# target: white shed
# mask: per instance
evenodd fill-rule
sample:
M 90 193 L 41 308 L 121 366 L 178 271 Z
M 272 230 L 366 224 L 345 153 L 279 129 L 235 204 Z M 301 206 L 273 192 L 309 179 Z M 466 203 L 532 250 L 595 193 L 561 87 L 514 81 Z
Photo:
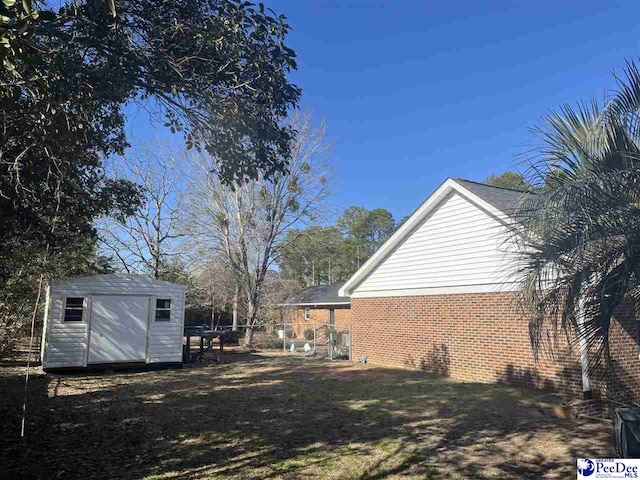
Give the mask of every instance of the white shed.
M 47 290 L 41 357 L 43 368 L 85 367 L 93 365 L 123 363 L 178 363 L 182 361 L 182 346 L 185 300 L 185 287 L 180 285 L 139 275 L 117 273 L 113 274 L 79 277 L 51 283 Z

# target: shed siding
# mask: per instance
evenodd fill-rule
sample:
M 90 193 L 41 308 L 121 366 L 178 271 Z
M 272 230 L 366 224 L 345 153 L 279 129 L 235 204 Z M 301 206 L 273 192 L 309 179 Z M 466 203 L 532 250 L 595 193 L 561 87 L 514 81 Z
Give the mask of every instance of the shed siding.
M 380 295 L 399 290 L 426 289 L 437 289 L 445 287 L 491 286 L 504 288 L 505 281 L 509 281 L 509 273 L 506 269 L 505 236 L 505 227 L 495 218 L 454 191 L 447 196 L 435 210 L 374 270 L 355 288 L 352 294 L 354 298 Z
M 40 360 L 41 364 L 44 364 L 45 344 L 45 340 L 47 337 L 47 330 L 49 321 L 51 305 L 51 297 L 50 286 L 47 286 L 46 291 L 45 309 L 44 313 L 43 326 L 42 339 L 40 347 Z
M 63 318 L 64 312 L 64 296 L 59 294 L 53 286 L 51 289 L 50 308 L 48 319 L 48 326 L 45 339 L 46 343 L 44 355 L 44 364 L 46 368 L 79 367 L 85 365 L 85 356 L 86 352 L 88 327 L 86 311 L 82 322 L 64 322 Z
M 150 303 L 147 340 L 147 363 L 170 362 L 180 362 L 182 355 L 182 334 L 184 322 L 184 288 L 167 282 L 160 282 L 144 277 L 117 275 L 110 275 L 78 278 L 51 285 L 48 298 L 49 306 L 46 315 L 45 334 L 42 357 L 44 368 L 78 367 L 86 366 L 89 341 L 89 314 L 91 306 L 91 298 L 95 295 L 127 295 L 148 296 Z M 69 296 L 84 297 L 88 299 L 82 322 L 64 322 L 64 299 Z M 171 322 L 155 322 L 155 298 L 170 298 L 172 302 Z
M 184 319 L 184 291 L 171 291 L 170 296 L 164 295 L 157 295 L 152 300 L 150 328 L 148 338 L 148 363 L 171 362 L 180 362 L 182 357 L 182 338 Z M 155 322 L 155 298 L 171 298 L 172 308 L 170 322 Z

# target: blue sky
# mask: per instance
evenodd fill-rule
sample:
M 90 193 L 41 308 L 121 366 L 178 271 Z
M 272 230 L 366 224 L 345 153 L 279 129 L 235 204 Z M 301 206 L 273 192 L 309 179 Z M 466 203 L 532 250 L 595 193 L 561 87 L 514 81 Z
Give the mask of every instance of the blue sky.
M 264 3 L 287 16 L 293 28 L 288 43 L 298 54 L 299 68 L 290 78 L 303 89 L 302 107 L 313 109 L 315 117 L 327 119 L 328 135 L 334 146 L 333 162 L 338 178 L 333 204 L 337 211 L 351 205 L 388 208 L 398 219 L 414 210 L 448 175 L 481 181 L 491 174 L 517 167 L 517 156 L 528 150 L 534 141 L 529 131 L 545 113 L 568 101 L 586 100 L 615 86 L 610 71 L 620 72 L 626 58 L 640 57 L 640 4 L 635 2 L 543 1 L 503 2 L 437 1 L 378 1 L 272 0 Z M 143 129 L 144 115 L 139 115 L 129 123 L 134 135 Z

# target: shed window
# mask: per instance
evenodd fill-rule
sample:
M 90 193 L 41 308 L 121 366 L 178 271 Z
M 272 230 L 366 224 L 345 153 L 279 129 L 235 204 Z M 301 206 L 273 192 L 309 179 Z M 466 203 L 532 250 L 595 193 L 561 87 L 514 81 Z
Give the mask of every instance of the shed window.
M 305 320 L 310 320 L 311 316 L 311 310 L 307 308 L 307 309 L 304 310 L 304 316 Z
M 156 306 L 155 321 L 170 321 L 171 307 L 171 299 L 156 299 Z
M 84 302 L 84 297 L 67 297 L 65 305 L 64 320 L 66 322 L 83 322 Z

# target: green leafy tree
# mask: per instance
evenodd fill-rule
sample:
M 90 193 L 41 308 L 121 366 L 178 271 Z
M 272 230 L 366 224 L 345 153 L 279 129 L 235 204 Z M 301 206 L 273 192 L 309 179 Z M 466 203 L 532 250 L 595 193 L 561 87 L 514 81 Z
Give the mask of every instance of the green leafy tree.
M 122 107 L 130 102 L 137 102 L 165 118 L 165 126 L 173 132 L 182 132 L 188 146 L 203 148 L 218 159 L 216 170 L 225 180 L 256 178 L 259 173 L 269 175 L 286 167 L 293 130 L 281 121 L 298 101 L 301 91 L 287 80 L 287 72 L 296 67 L 295 53 L 283 43 L 290 28 L 284 16 L 246 2 L 227 0 L 194 0 L 187 2 L 172 0 L 125 0 L 117 2 L 117 17 L 104 2 L 68 2 L 56 13 L 46 4 L 26 17 L 40 19 L 23 25 L 10 20 L 3 31 L 23 31 L 12 40 L 8 52 L 12 52 L 11 69 L 0 70 L 3 96 L 2 109 L 34 110 L 46 124 L 60 115 L 68 123 L 57 125 L 58 133 L 76 129 L 96 135 L 102 149 L 121 151 L 126 144 Z M 6 18 L 25 16 L 24 8 L 3 0 Z M 2 152 L 7 161 L 18 158 L 18 153 Z
M 640 157 L 640 74 L 635 63 L 629 63 L 626 70 L 626 81 L 621 81 L 611 100 L 603 105 L 594 99 L 590 104 L 574 107 L 567 105 L 545 118 L 545 124 L 536 131 L 543 142 L 533 163 L 534 185 L 543 188 L 524 205 L 514 228 L 514 238 L 520 245 L 523 265 L 521 299 L 532 315 L 530 327 L 534 347 L 539 350 L 550 332 L 555 337 L 563 333 L 578 342 L 583 358 L 590 355 L 589 368 L 595 372 L 609 368 L 609 329 L 613 311 L 625 301 L 636 302 L 640 297 L 640 171 L 637 164 Z
M 27 333 L 39 287 L 38 279 L 44 271 L 52 278 L 58 278 L 109 273 L 113 271 L 110 258 L 97 254 L 95 238 L 83 235 L 70 235 L 66 237 L 69 243 L 66 248 L 57 247 L 48 251 L 41 249 L 37 242 L 30 242 L 21 246 L 16 255 L 9 258 L 3 258 L 3 265 L 11 271 L 5 275 L 6 280 L 0 290 L 0 359 L 11 353 L 18 340 Z M 42 315 L 44 306 L 41 302 L 38 313 Z
M 484 181 L 491 185 L 498 187 L 520 190 L 527 190 L 531 189 L 531 185 L 527 181 L 521 174 L 512 171 L 508 171 L 498 175 L 493 174 Z
M 341 230 L 345 237 L 355 237 L 355 230 L 357 230 L 357 226 L 362 223 L 362 218 L 366 215 L 368 211 L 366 208 L 358 206 L 350 206 L 345 210 L 337 221 L 337 225 Z
M 290 233 L 290 238 L 278 262 L 284 277 L 298 280 L 304 286 L 333 283 L 346 280 L 394 233 L 396 226 L 393 217 L 386 209 L 369 210 L 358 206 L 351 206 L 345 210 L 334 226 L 325 227 L 313 226 Z
M 406 215 L 400 219 L 396 224 L 396 230 L 400 228 L 411 216 L 412 215 Z
M 355 246 L 358 251 L 357 256 L 360 261 L 359 263 L 363 263 L 392 235 L 396 228 L 394 219 L 392 215 L 388 210 L 381 208 L 371 210 L 367 210 L 361 207 L 352 206 L 347 208 L 337 222 L 346 237 L 355 240 Z
M 331 283 L 346 280 L 353 272 L 352 265 L 346 240 L 336 226 L 327 227 L 313 226 L 303 230 L 296 230 L 289 233 L 286 246 L 281 253 L 278 262 L 283 278 L 295 279 L 305 286 Z
M 112 197 L 123 201 L 133 193 L 131 186 L 105 178 L 100 158 L 114 153 L 122 154 L 127 145 L 123 107 L 134 101 L 161 117 L 171 131 L 182 132 L 189 147 L 204 148 L 219 161 L 213 167 L 227 181 L 286 168 L 293 129 L 279 123 L 299 98 L 299 90 L 288 82 L 285 74 L 295 66 L 295 54 L 282 43 L 289 29 L 283 16 L 274 16 L 247 3 L 201 0 L 188 1 L 117 1 L 118 16 L 115 20 L 103 2 L 76 2 L 63 5 L 57 14 L 47 7 L 39 10 L 38 18 L 55 20 L 37 21 L 32 28 L 15 24 L 15 29 L 27 28 L 11 45 L 13 70 L 0 70 L 0 112 L 3 135 L 0 150 L 0 213 L 5 221 L 0 246 L 10 239 L 23 244 L 22 232 L 55 244 L 51 234 L 54 218 L 60 225 L 90 223 L 94 217 L 108 211 Z M 24 8 L 5 0 L 3 8 L 17 11 Z M 67 208 L 71 202 L 78 208 Z
M 227 0 L 142 0 L 67 2 L 54 11 L 49 3 L 0 1 L 0 122 L 2 135 L 0 145 L 0 301 L 11 312 L 17 307 L 4 299 L 15 298 L 7 290 L 38 279 L 28 272 L 53 272 L 49 265 L 88 242 L 95 248 L 95 220 L 105 216 L 124 217 L 134 212 L 141 202 L 140 190 L 132 182 L 112 180 L 104 172 L 102 158 L 114 154 L 122 154 L 127 147 L 124 107 L 136 103 L 173 132 L 182 134 L 187 147 L 205 150 L 217 161 L 210 166 L 226 183 L 286 171 L 294 130 L 282 121 L 299 100 L 300 90 L 286 79 L 289 71 L 296 67 L 295 53 L 284 44 L 289 28 L 285 17 L 246 2 Z M 56 271 L 55 276 L 71 274 L 74 270 Z

